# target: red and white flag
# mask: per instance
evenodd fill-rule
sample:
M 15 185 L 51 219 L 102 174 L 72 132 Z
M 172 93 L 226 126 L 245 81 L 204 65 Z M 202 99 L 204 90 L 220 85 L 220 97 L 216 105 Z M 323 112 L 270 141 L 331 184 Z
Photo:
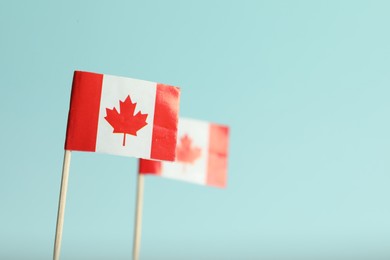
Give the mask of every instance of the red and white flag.
M 227 182 L 228 141 L 229 132 L 229 128 L 226 126 L 190 119 L 179 118 L 177 146 L 176 149 L 176 158 L 175 162 L 163 162 L 139 159 L 139 174 L 153 174 L 194 183 L 219 187 L 225 187 Z
M 73 82 L 65 145 L 66 150 L 98 152 L 142 158 L 174 161 L 175 155 L 180 89 L 175 87 L 147 81 L 96 73 L 75 71 Z

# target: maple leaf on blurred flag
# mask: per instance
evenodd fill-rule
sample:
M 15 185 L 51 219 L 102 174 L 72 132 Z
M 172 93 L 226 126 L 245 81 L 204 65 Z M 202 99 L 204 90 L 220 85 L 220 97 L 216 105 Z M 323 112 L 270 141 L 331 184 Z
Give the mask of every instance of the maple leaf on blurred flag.
M 227 179 L 228 147 L 229 129 L 227 126 L 191 119 L 179 118 L 178 133 L 175 162 L 163 162 L 151 160 L 139 159 L 139 174 L 150 174 L 204 185 L 220 187 L 226 187 Z
M 192 146 L 192 139 L 187 135 L 189 134 L 186 134 L 182 137 L 181 137 L 176 149 L 176 160 L 177 162 L 188 163 L 192 164 L 200 157 L 201 153 L 201 148 Z
M 175 159 L 180 89 L 176 87 L 142 80 L 81 71 L 75 71 L 73 81 L 65 145 L 65 150 L 99 152 L 141 158 L 172 161 Z M 117 109 L 119 103 L 119 112 Z

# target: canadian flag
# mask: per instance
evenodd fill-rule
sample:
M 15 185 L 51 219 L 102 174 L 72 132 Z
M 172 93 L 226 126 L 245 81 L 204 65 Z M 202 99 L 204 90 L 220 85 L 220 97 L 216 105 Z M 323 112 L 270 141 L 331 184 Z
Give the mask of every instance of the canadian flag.
M 88 72 L 74 71 L 72 89 L 65 145 L 66 150 L 98 152 L 142 158 L 173 161 L 175 157 L 180 88 L 162 84 L 135 79 Z
M 229 132 L 229 128 L 226 126 L 197 120 L 180 118 L 179 120 L 178 133 L 175 162 L 164 162 L 140 159 L 139 162 L 139 174 L 153 174 L 161 176 L 199 184 L 220 187 L 225 187 L 227 182 L 228 141 Z

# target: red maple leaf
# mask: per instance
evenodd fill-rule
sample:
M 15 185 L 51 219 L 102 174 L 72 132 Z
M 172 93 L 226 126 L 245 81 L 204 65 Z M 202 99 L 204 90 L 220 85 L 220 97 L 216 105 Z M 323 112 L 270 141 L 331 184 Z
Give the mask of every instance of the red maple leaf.
M 114 128 L 113 133 L 124 133 L 123 142 L 123 146 L 125 146 L 126 138 L 126 134 L 131 134 L 129 135 L 137 136 L 137 131 L 147 125 L 146 121 L 148 114 L 143 114 L 139 111 L 138 113 L 134 115 L 134 111 L 137 103 L 132 103 L 131 99 L 129 94 L 124 101 L 120 101 L 120 113 L 116 110 L 115 106 L 113 109 L 106 108 L 106 114 L 107 114 L 105 118 L 108 123 Z
M 187 135 L 184 135 L 180 140 L 180 144 L 177 145 L 176 152 L 176 160 L 180 162 L 189 163 L 193 163 L 200 157 L 201 153 L 201 149 L 197 147 L 193 147 L 191 138 Z

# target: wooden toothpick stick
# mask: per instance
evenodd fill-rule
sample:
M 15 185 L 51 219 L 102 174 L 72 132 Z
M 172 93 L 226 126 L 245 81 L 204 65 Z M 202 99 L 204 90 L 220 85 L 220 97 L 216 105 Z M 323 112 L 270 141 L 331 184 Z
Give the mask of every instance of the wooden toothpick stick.
M 135 215 L 134 240 L 133 249 L 133 260 L 138 260 L 139 258 L 140 247 L 141 239 L 142 216 L 143 199 L 144 181 L 144 175 L 142 174 L 138 174 L 137 189 L 136 212 Z
M 57 220 L 56 231 L 54 248 L 53 259 L 55 260 L 59 260 L 60 254 L 61 244 L 63 225 L 64 219 L 64 215 L 66 200 L 67 189 L 68 183 L 69 170 L 71 155 L 71 151 L 67 150 L 65 150 L 63 165 L 62 176 L 61 186 L 60 190 L 59 203 L 57 216 Z

